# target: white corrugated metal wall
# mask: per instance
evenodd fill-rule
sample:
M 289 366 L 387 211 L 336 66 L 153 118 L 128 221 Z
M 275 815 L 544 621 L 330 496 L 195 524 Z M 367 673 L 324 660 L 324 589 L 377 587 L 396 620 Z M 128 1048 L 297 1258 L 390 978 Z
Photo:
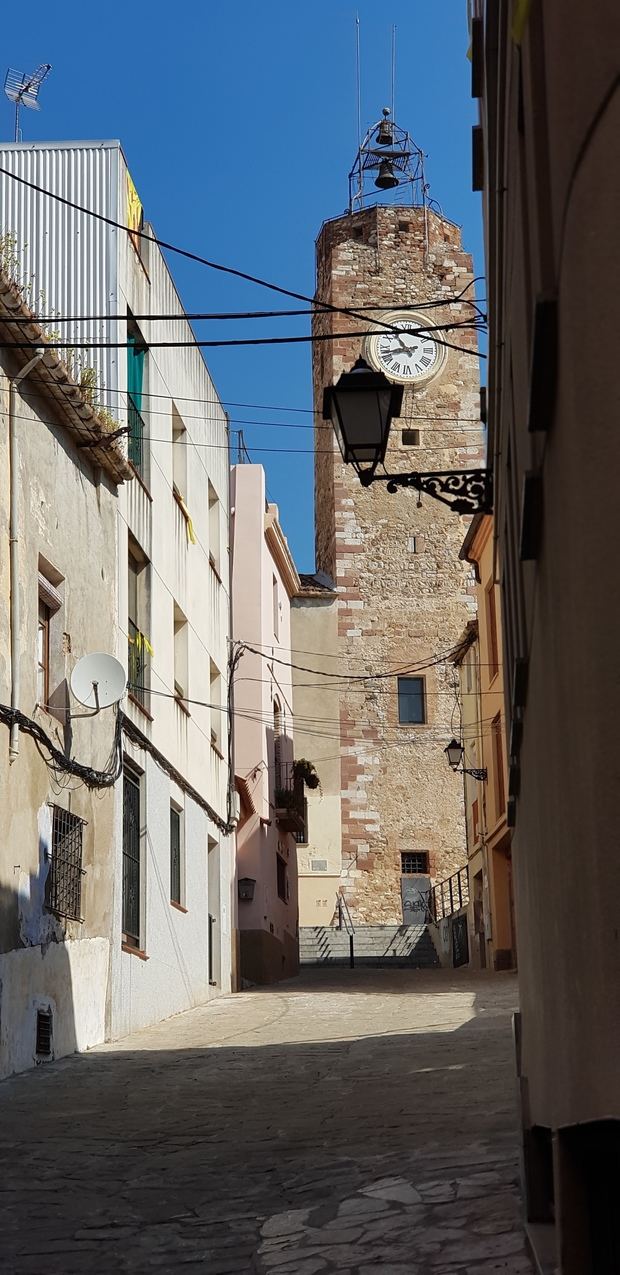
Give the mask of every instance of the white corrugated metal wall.
M 59 331 L 64 341 L 117 341 L 117 322 L 90 321 L 59 324 L 55 316 L 115 315 L 117 311 L 116 241 L 119 231 L 9 177 L 0 172 L 0 233 L 6 257 L 8 246 L 7 235 L 14 235 L 18 278 L 25 290 L 25 299 L 38 315 L 48 320 L 49 330 Z M 0 146 L 0 167 L 88 209 L 113 218 L 117 217 L 120 146 L 117 142 L 19 145 Z M 118 350 L 75 351 L 81 363 L 97 369 L 101 404 L 116 415 L 118 400 Z

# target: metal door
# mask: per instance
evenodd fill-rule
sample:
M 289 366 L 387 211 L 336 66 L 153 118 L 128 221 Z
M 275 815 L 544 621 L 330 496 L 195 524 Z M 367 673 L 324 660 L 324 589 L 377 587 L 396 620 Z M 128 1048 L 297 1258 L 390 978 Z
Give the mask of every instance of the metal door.
M 407 926 L 422 926 L 426 923 L 428 914 L 428 902 L 430 890 L 430 877 L 423 874 L 413 874 L 401 875 L 401 894 L 403 918 L 403 924 Z

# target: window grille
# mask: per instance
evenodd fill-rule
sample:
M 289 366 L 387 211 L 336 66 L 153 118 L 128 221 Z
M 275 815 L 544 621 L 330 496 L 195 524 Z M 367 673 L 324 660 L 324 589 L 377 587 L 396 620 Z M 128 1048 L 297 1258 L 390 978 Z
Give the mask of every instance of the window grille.
M 52 1014 L 50 1010 L 37 1010 L 35 1052 L 37 1056 L 50 1056 L 52 1052 Z
M 171 806 L 170 813 L 170 900 L 181 904 L 181 816 L 179 811 Z
M 49 853 L 50 867 L 46 883 L 46 905 L 49 910 L 68 918 L 81 921 L 81 892 L 82 878 L 85 873 L 82 867 L 82 833 L 85 821 L 65 809 L 53 806 L 51 853 Z
M 420 874 L 428 874 L 428 856 L 427 852 L 405 852 L 401 854 L 401 875 Z
M 123 930 L 127 940 L 139 947 L 140 927 L 140 779 L 126 768 L 123 779 L 123 898 Z

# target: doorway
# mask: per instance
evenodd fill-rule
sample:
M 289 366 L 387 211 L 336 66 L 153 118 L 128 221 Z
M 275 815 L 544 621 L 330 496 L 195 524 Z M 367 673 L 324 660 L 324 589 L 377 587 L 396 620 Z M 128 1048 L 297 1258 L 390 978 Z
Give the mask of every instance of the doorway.
M 428 908 L 430 889 L 430 882 L 428 853 L 423 851 L 401 852 L 401 896 L 403 925 L 419 927 L 426 924 L 428 917 Z
M 209 985 L 213 987 L 221 987 L 221 911 L 220 888 L 220 848 L 219 843 L 209 837 L 208 842 L 208 878 L 207 883 L 208 921 L 207 944 L 207 964 Z

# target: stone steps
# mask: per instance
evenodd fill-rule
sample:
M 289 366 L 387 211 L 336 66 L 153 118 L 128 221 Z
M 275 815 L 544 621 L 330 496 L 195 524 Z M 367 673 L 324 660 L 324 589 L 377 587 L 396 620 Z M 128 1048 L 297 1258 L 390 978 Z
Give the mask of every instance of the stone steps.
M 377 967 L 431 968 L 439 965 L 436 949 L 425 926 L 359 926 L 354 933 L 354 952 L 356 964 Z M 349 963 L 350 955 L 349 935 L 346 930 L 329 927 L 300 927 L 299 939 L 301 965 L 345 965 Z

